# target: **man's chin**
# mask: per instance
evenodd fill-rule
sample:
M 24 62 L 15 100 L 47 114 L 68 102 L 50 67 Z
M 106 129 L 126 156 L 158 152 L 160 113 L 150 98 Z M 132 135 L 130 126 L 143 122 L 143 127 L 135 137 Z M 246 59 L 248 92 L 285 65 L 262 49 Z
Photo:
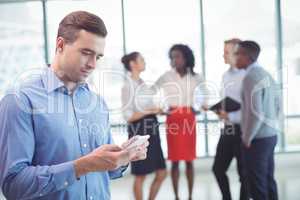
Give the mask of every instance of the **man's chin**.
M 76 78 L 76 82 L 79 83 L 86 82 L 86 80 L 87 80 L 89 76 L 83 76 Z

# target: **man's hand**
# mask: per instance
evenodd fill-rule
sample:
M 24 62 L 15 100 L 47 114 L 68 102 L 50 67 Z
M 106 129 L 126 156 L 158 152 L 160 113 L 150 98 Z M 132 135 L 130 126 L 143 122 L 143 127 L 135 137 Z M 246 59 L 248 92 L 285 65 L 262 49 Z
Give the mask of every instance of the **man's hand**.
M 209 109 L 209 106 L 207 105 L 203 105 L 201 106 L 202 110 L 204 110 L 206 113 Z
M 229 120 L 228 115 L 228 113 L 222 110 L 221 109 L 218 113 L 219 119 L 221 120 L 225 120 L 225 121 Z
M 147 157 L 147 149 L 148 151 L 147 147 L 149 146 L 149 142 L 148 141 L 142 145 L 139 147 L 138 147 L 134 150 L 129 150 L 130 154 L 130 161 L 132 162 L 141 160 L 145 160 Z
M 251 144 L 245 144 L 244 142 L 244 147 L 247 149 L 251 148 Z
M 152 114 L 162 114 L 163 112 L 163 110 L 161 108 L 157 107 L 153 108 L 151 108 L 146 110 L 147 113 Z
M 121 145 L 122 148 L 128 151 L 129 151 L 130 157 L 130 161 L 135 161 L 142 160 L 146 159 L 147 155 L 147 147 L 149 146 L 149 142 L 147 141 L 139 146 L 129 149 L 128 148 L 129 146 L 138 140 L 138 136 L 134 136 L 127 141 Z
M 147 148 L 149 143 L 148 141 L 143 144 L 135 148 L 129 149 L 125 149 L 113 144 L 107 144 L 103 145 L 96 149 L 92 152 L 74 161 L 76 176 L 78 178 L 81 176 L 91 172 L 102 171 L 110 171 L 126 165 L 132 161 L 136 161 L 146 159 L 147 155 Z
M 79 177 L 90 172 L 102 171 L 106 171 L 113 170 L 124 165 L 128 164 L 130 160 L 130 155 L 129 151 L 124 150 L 118 146 L 113 144 L 105 144 L 96 149 L 92 152 L 76 160 L 75 160 L 74 164 L 75 166 L 76 176 Z

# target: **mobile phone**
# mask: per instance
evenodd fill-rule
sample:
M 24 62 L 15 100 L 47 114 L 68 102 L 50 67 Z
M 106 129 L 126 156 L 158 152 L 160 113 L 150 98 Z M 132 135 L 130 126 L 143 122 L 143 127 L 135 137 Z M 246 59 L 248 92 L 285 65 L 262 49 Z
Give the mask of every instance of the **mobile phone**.
M 130 149 L 141 145 L 148 141 L 148 139 L 151 137 L 148 135 L 143 136 L 137 135 L 139 136 L 134 136 L 137 137 L 134 142 L 133 142 L 126 147 L 126 149 Z

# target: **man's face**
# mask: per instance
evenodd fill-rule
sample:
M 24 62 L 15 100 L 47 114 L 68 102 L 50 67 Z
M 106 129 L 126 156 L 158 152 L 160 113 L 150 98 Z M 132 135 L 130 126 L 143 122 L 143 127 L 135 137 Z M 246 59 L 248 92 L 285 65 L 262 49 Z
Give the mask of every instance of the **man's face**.
M 57 45 L 59 57 L 59 65 L 60 69 L 67 81 L 77 82 L 81 82 L 85 81 L 92 72 L 93 72 L 97 65 L 97 61 L 103 56 L 104 52 L 105 42 L 105 38 L 86 31 L 81 29 L 78 33 L 77 38 L 73 43 L 67 43 L 62 39 L 57 39 Z
M 247 54 L 246 50 L 242 47 L 241 48 L 238 44 L 235 49 L 235 54 L 234 52 L 235 60 L 235 64 L 234 64 L 236 68 L 242 69 L 246 68 L 250 63 L 251 65 L 251 62 L 248 55 Z
M 228 43 L 224 45 L 224 55 L 223 53 L 224 62 L 225 64 L 234 65 L 235 61 L 234 60 L 234 49 L 235 45 L 231 43 Z

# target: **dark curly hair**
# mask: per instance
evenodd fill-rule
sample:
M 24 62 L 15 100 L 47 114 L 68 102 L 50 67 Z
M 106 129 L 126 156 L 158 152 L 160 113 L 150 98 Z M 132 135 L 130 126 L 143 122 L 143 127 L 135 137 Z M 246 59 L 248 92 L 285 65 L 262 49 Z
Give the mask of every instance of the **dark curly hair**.
M 193 52 L 189 46 L 182 44 L 176 44 L 172 46 L 169 51 L 169 58 L 172 59 L 171 57 L 171 53 L 176 50 L 181 52 L 185 60 L 185 74 L 190 73 L 193 75 L 195 75 L 194 69 L 195 63 L 195 58 Z

